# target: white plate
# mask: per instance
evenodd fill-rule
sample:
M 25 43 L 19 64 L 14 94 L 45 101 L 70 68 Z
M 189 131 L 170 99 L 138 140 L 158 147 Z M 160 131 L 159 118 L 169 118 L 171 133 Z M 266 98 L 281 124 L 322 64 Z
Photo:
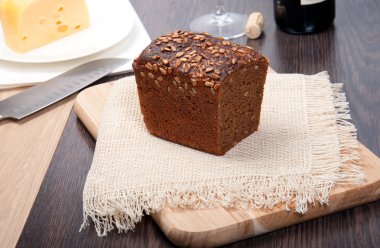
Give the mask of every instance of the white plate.
M 56 62 L 74 59 L 82 57 L 96 53 L 106 49 L 116 44 L 129 34 L 133 26 L 133 17 L 132 13 L 128 13 L 128 0 L 86 0 L 89 9 L 90 21 L 90 27 L 37 49 L 24 54 L 17 53 L 13 51 L 6 45 L 3 34 L 1 24 L 0 27 L 0 59 L 13 62 L 36 63 Z

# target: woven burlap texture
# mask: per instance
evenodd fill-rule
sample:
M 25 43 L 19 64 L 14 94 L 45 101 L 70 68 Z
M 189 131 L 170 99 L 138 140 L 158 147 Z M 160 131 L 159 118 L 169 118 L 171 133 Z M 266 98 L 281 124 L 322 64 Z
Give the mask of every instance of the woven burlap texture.
M 115 83 L 107 100 L 102 119 L 92 165 L 87 177 L 83 194 L 84 227 L 89 224 L 88 217 L 93 220 L 98 236 L 104 236 L 116 227 L 120 231 L 132 230 L 143 215 L 158 211 L 164 207 L 212 208 L 219 204 L 225 207 L 241 207 L 270 208 L 282 202 L 286 209 L 291 201 L 297 212 L 306 213 L 309 203 L 328 203 L 329 192 L 336 183 L 358 183 L 364 178 L 356 162 L 358 158 L 355 126 L 351 125 L 347 101 L 341 92 L 342 84 L 331 84 L 326 71 L 315 75 L 309 76 L 298 74 L 268 74 L 264 94 L 259 130 L 238 144 L 223 156 L 216 156 L 172 143 L 150 135 L 144 125 L 140 110 L 136 84 L 133 76 L 123 79 Z

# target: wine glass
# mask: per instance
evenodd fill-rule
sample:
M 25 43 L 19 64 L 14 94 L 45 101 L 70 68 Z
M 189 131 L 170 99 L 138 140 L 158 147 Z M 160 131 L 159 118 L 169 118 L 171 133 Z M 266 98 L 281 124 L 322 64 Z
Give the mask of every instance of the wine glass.
M 225 39 L 232 39 L 240 37 L 245 34 L 244 30 L 247 19 L 247 15 L 243 14 L 230 12 L 226 12 L 223 0 L 217 0 L 216 9 L 215 13 L 210 13 L 199 17 L 193 20 L 190 24 L 190 30 L 194 32 L 206 32 L 214 36 L 221 37 Z

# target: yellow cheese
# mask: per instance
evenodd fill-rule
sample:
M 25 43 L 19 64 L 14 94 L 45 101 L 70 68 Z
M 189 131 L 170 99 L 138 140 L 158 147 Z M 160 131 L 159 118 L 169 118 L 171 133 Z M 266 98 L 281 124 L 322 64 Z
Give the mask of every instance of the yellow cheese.
M 47 44 L 83 29 L 89 26 L 89 18 L 87 6 L 84 0 L 0 0 L 0 17 L 6 42 L 9 47 L 15 51 L 20 53 L 24 53 Z

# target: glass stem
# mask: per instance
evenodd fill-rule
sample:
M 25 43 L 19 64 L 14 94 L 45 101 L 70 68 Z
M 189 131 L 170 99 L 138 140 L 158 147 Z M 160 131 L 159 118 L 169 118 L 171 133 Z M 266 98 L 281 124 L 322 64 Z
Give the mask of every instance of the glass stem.
M 224 1 L 222 0 L 217 0 L 216 6 L 216 10 L 215 14 L 217 17 L 222 16 L 224 15 L 226 11 L 225 12 Z

